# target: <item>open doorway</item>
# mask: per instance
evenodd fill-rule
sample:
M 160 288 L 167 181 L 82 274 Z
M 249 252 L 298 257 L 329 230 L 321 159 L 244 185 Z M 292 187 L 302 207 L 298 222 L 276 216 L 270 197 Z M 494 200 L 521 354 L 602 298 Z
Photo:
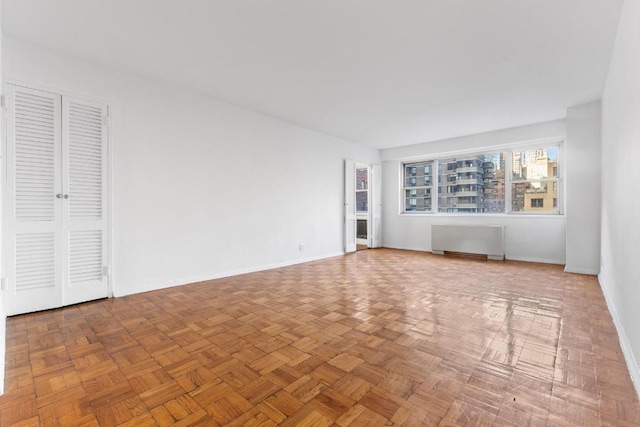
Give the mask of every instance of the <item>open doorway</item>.
M 363 250 L 369 248 L 369 224 L 369 169 L 368 165 L 356 164 L 355 190 L 356 212 L 356 221 L 357 225 L 356 230 L 356 250 Z
M 356 164 L 352 159 L 345 159 L 344 182 L 344 249 L 346 254 L 362 249 L 381 247 L 381 167 L 377 164 Z

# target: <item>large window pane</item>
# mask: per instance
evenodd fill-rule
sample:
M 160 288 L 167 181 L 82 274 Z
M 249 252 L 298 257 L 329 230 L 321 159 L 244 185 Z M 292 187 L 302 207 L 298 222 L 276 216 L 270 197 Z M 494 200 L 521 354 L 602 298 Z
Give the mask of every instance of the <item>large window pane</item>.
M 506 210 L 504 205 L 505 197 L 505 153 L 491 153 L 439 160 L 438 165 L 438 211 L 445 213 L 502 213 Z
M 423 162 L 410 164 L 405 165 L 405 187 L 426 186 L 432 185 L 432 166 L 431 162 Z
M 404 174 L 403 178 L 404 190 L 404 212 L 432 212 L 432 200 L 431 195 L 433 183 L 433 161 L 427 162 L 417 162 L 404 165 Z
M 357 169 L 356 170 L 356 190 L 367 190 L 368 188 L 368 169 L 366 168 L 359 168 Z
M 356 168 L 356 212 L 363 213 L 368 212 L 368 168 L 364 167 Z
M 367 191 L 356 191 L 356 211 L 359 212 L 368 212 L 368 195 Z

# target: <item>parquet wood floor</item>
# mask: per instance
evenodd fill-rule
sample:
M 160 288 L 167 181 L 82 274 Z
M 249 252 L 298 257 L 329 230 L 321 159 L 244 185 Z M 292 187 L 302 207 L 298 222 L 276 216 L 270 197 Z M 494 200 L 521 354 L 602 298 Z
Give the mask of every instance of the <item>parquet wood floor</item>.
M 506 425 L 511 426 L 564 425 L 640 425 L 640 409 L 618 342 L 617 334 L 595 277 L 565 274 L 560 266 L 527 263 L 482 261 L 436 256 L 424 253 L 382 249 L 365 251 L 321 261 L 9 318 L 7 324 L 6 393 L 0 398 L 1 426 L 23 425 L 64 426 L 68 425 L 133 426 L 201 425 L 260 426 Z

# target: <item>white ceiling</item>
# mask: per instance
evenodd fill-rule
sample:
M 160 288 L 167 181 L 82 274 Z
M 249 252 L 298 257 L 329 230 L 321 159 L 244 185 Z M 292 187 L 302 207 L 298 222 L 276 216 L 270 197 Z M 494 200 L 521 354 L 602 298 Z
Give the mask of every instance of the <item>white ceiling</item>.
M 565 116 L 566 107 L 598 98 L 603 90 L 622 0 L 168 0 L 1 0 L 3 33 L 119 69 L 197 90 L 239 105 L 343 138 L 381 148 L 411 144 L 561 118 Z

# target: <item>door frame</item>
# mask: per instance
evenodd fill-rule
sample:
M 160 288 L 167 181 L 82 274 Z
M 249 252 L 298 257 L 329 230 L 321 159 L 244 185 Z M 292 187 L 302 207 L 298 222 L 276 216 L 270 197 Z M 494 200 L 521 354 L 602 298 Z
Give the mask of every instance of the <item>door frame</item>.
M 113 193 L 114 173 L 113 169 L 114 159 L 113 136 L 117 127 L 117 120 L 114 120 L 114 104 L 111 100 L 100 95 L 88 93 L 81 93 L 65 88 L 48 86 L 10 77 L 2 78 L 1 91 L 3 98 L 7 93 L 7 84 L 54 94 L 106 105 L 108 114 L 105 128 L 106 136 L 106 192 L 105 196 L 107 205 L 106 214 L 106 255 L 107 297 L 111 299 L 114 295 L 114 245 L 113 203 L 114 199 Z M 8 111 L 5 105 L 0 116 L 3 126 L 0 136 L 0 167 L 2 172 L 0 178 L 0 232 L 3 236 L 0 240 L 0 277 L 1 283 L 0 290 L 1 294 L 2 312 L 7 313 L 9 292 L 5 266 L 8 260 L 8 246 L 10 242 L 7 234 L 7 219 L 9 214 L 7 207 L 8 182 L 7 178 L 8 118 Z

